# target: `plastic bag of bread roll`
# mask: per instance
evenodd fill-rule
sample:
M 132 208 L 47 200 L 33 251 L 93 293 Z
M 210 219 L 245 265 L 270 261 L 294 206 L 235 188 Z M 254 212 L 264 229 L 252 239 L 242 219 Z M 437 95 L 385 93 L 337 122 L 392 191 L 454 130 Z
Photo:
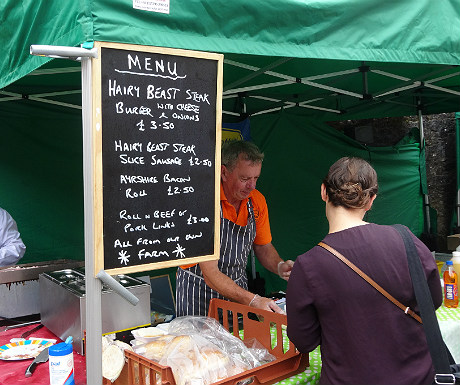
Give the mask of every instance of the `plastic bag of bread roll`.
M 274 361 L 277 358 L 269 352 L 261 343 L 254 338 L 246 340 L 245 340 L 244 339 L 244 343 L 247 348 L 248 348 L 251 355 L 259 364 L 263 364 Z
M 158 362 L 162 358 L 171 342 L 177 336 L 169 335 L 162 335 L 157 337 L 149 339 L 150 342 L 139 344 L 133 345 L 133 350 L 138 354 L 143 356 L 148 359 L 153 360 Z
M 208 385 L 221 380 L 230 376 L 232 368 L 232 363 L 228 355 L 206 339 L 198 335 L 180 335 L 173 339 L 169 345 L 163 357 L 159 363 L 171 367 L 177 385 L 195 385 L 197 384 Z
M 210 317 L 188 316 L 179 317 L 171 321 L 168 329 L 170 334 L 179 335 L 199 335 L 215 345 L 222 351 L 226 353 L 234 363 L 237 368 L 247 368 L 245 370 L 257 367 L 268 362 L 274 361 L 276 357 L 272 355 L 259 343 L 256 350 L 253 345 L 250 347 L 246 346 L 244 342 L 227 331 L 218 321 Z
M 131 331 L 131 333 L 135 339 L 136 340 L 145 343 L 149 342 L 160 336 L 167 334 L 166 331 L 160 328 L 156 327 L 144 327 L 146 328 L 141 328 Z
M 243 341 L 231 334 L 213 318 L 205 317 L 193 317 L 187 316 L 174 319 L 169 325 L 168 334 L 155 337 L 142 337 L 131 342 L 135 352 L 147 358 L 158 362 L 162 365 L 171 367 L 177 385 L 208 385 L 277 359 L 260 344 L 254 340 L 249 348 Z M 148 338 L 148 343 L 142 343 L 141 338 Z
M 124 351 L 127 350 L 134 351 L 134 349 L 128 344 L 122 341 L 118 340 L 114 340 L 113 343 L 114 344 L 116 345 Z

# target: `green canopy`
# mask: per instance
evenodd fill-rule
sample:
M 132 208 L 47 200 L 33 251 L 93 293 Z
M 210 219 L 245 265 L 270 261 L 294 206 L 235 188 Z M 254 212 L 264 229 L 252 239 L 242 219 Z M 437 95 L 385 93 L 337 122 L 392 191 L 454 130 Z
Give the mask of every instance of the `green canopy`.
M 277 0 L 175 0 L 156 2 L 169 5 L 169 14 L 134 8 L 156 3 L 142 0 L 86 0 L 61 2 L 49 0 L 4 0 L 0 6 L 0 43 L 5 49 L 0 65 L 0 112 L 2 136 L 0 158 L 0 204 L 14 216 L 28 248 L 23 262 L 63 258 L 83 259 L 83 218 L 81 108 L 81 73 L 80 62 L 29 55 L 29 45 L 90 46 L 93 40 L 178 48 L 224 53 L 223 121 L 231 123 L 250 117 L 253 140 L 267 153 L 259 188 L 267 195 L 275 244 L 285 258 L 292 258 L 317 242 L 327 229 L 318 193 L 320 182 L 330 164 L 340 156 L 352 154 L 371 159 L 379 173 L 382 192 L 369 219 L 381 223 L 405 223 L 419 236 L 423 226 L 419 144 L 412 143 L 384 149 L 364 147 L 324 125 L 325 121 L 453 112 L 460 108 L 460 0 L 433 1 L 429 0 L 325 0 L 321 1 Z
M 298 109 L 307 116 L 314 116 L 321 120 L 337 120 L 373 117 L 415 115 L 419 108 L 425 114 L 457 111 L 460 104 L 460 0 L 435 1 L 427 0 L 408 1 L 350 0 L 309 1 L 287 0 L 281 2 L 273 0 L 236 1 L 210 0 L 170 0 L 169 14 L 133 8 L 133 4 L 153 3 L 140 0 L 84 0 L 69 2 L 43 0 L 5 1 L 1 7 L 2 22 L 0 42 L 4 48 L 4 60 L 0 61 L 0 90 L 5 97 L 32 97 L 36 94 L 79 90 L 79 77 L 69 75 L 78 68 L 60 60 L 44 65 L 51 59 L 29 56 L 29 46 L 33 44 L 76 46 L 96 40 L 189 49 L 225 53 L 224 119 L 243 113 L 252 114 L 278 110 L 282 107 Z M 68 103 L 70 94 L 39 97 Z M 40 67 L 33 77 L 23 78 Z M 72 99 L 79 105 L 78 96 Z

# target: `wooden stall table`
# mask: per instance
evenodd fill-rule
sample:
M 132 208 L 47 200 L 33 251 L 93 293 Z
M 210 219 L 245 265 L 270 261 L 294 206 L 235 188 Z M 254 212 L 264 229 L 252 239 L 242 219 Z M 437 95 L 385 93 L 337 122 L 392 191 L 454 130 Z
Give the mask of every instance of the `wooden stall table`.
M 25 371 L 32 361 L 32 359 L 17 361 L 8 361 L 0 360 L 0 384 L 5 385 L 19 385 L 24 384 L 49 385 L 49 375 L 48 362 L 37 365 L 32 377 L 25 377 Z M 447 308 L 442 305 L 436 312 L 442 334 L 445 341 L 456 361 L 460 363 L 460 344 L 457 342 L 460 335 L 460 308 L 453 309 Z M 319 382 L 321 370 L 321 358 L 320 347 L 317 347 L 314 351 L 309 354 L 309 365 L 304 372 L 295 375 L 279 382 L 275 385 L 315 385 Z M 75 385 L 82 385 L 86 384 L 86 366 L 85 357 L 75 352 L 74 353 L 74 367 Z M 23 327 L 0 332 L 0 346 L 7 344 L 13 338 L 18 338 L 22 333 L 35 327 L 37 325 L 29 325 Z M 56 339 L 57 343 L 63 342 L 45 327 L 43 327 L 28 338 L 33 337 L 51 339 Z
M 37 365 L 31 377 L 25 377 L 25 372 L 28 366 L 32 363 L 33 359 L 17 360 L 18 361 L 6 360 L 0 360 L 0 385 L 19 385 L 23 384 L 34 385 L 50 385 L 49 366 L 49 362 L 41 363 Z M 74 373 L 75 385 L 86 385 L 86 366 L 85 357 L 75 352 L 74 353 Z M 6 331 L 0 332 L 0 346 L 8 344 L 12 338 L 19 338 L 21 334 L 36 327 L 39 324 L 33 324 L 22 327 L 11 329 Z M 57 343 L 64 342 L 57 337 L 46 327 L 42 327 L 27 338 L 28 339 L 32 337 L 47 339 L 55 339 Z

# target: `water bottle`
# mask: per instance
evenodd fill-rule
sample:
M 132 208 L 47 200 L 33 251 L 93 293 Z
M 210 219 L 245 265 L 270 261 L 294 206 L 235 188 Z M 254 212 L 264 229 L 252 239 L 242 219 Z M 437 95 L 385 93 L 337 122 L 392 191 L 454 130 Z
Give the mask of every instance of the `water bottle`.
M 49 363 L 50 385 L 75 385 L 74 376 L 74 363 L 73 356 L 72 337 L 68 337 L 66 341 L 49 347 Z
M 453 261 L 447 261 L 446 264 L 448 269 L 444 271 L 443 277 L 444 283 L 444 305 L 449 308 L 458 308 L 458 277 L 456 273 L 453 268 Z

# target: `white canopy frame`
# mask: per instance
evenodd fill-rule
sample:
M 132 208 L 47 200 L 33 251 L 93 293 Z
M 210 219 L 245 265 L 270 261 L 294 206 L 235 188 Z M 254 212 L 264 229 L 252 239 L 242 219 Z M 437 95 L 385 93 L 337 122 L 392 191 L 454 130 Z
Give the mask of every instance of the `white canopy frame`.
M 82 106 L 53 99 L 49 99 L 50 97 L 71 95 L 76 94 L 81 94 L 82 92 L 81 88 L 79 89 L 54 92 L 24 95 L 16 93 L 0 90 L 0 95 L 7 95 L 3 98 L 0 98 L 0 102 L 15 101 L 23 99 L 33 100 L 34 101 L 51 104 L 74 109 L 81 110 Z M 41 76 L 74 73 L 81 73 L 81 67 L 60 67 L 62 68 L 42 69 L 37 69 L 26 76 Z
M 407 104 L 392 99 L 400 92 L 422 87 L 427 87 L 442 92 L 460 95 L 460 92 L 444 88 L 433 84 L 439 81 L 456 76 L 460 76 L 460 71 L 450 74 L 424 81 L 412 79 L 401 75 L 367 67 L 368 71 L 378 75 L 400 80 L 404 83 L 399 86 L 394 87 L 375 95 L 368 95 L 368 84 L 367 71 L 362 71 L 362 67 L 353 69 L 300 78 L 272 71 L 272 69 L 286 62 L 286 60 L 279 60 L 263 68 L 245 64 L 230 60 L 225 60 L 224 63 L 242 68 L 253 72 L 253 74 L 244 77 L 245 81 L 256 77 L 263 74 L 283 79 L 283 81 L 236 88 L 232 88 L 244 83 L 244 81 L 232 83 L 223 91 L 223 99 L 236 98 L 241 97 L 241 93 L 246 93 L 244 97 L 254 98 L 282 105 L 276 107 L 264 109 L 251 114 L 253 116 L 264 114 L 294 107 L 317 109 L 339 114 L 343 111 L 326 108 L 312 104 L 325 99 L 325 97 L 321 97 L 305 100 L 300 102 L 284 101 L 280 99 L 259 95 L 246 94 L 252 91 L 259 91 L 265 89 L 282 86 L 295 83 L 330 91 L 334 91 L 330 96 L 336 97 L 341 94 L 351 96 L 360 99 L 369 99 L 372 103 L 381 102 L 401 104 Z M 362 94 L 315 82 L 313 80 L 325 79 L 340 76 L 348 76 L 359 72 L 363 72 L 363 92 Z M 418 119 L 421 145 L 424 146 L 424 136 L 423 119 L 420 98 L 418 97 L 417 103 Z M 431 230 L 429 207 L 429 199 L 428 195 L 424 194 L 424 205 L 427 228 L 429 234 Z M 224 114 L 239 115 L 236 113 L 223 110 Z
M 437 92 L 438 100 L 429 104 L 442 103 L 442 94 L 446 95 L 451 94 L 460 96 L 460 91 L 453 90 L 434 84 L 444 80 L 460 75 L 460 71 L 441 76 L 436 72 L 425 76 L 437 76 L 430 79 L 411 79 L 399 74 L 373 68 L 363 63 L 360 67 L 299 78 L 279 71 L 273 71 L 277 67 L 294 59 L 295 58 L 278 58 L 264 67 L 259 67 L 233 60 L 225 59 L 223 64 L 247 70 L 248 74 L 226 86 L 223 93 L 223 99 L 252 98 L 270 102 L 258 111 L 250 112 L 249 116 L 255 116 L 295 107 L 324 111 L 339 115 L 345 113 L 341 108 L 325 108 L 320 102 L 332 98 L 338 98 L 343 95 L 358 99 L 356 105 L 347 108 L 346 112 L 363 110 L 376 103 L 387 103 L 414 106 L 414 115 L 418 110 L 416 105 L 396 100 L 401 93 L 412 90 L 417 94 L 417 89 L 424 90 L 430 89 Z M 81 89 L 73 89 L 54 92 L 24 95 L 0 89 L 0 103 L 24 99 L 78 110 L 82 109 L 81 105 L 64 101 L 58 98 L 70 95 L 81 94 Z M 318 94 L 318 97 L 310 97 L 306 100 L 285 100 L 260 94 L 262 90 L 276 89 L 294 84 L 331 92 L 327 94 Z M 360 72 L 363 74 L 363 89 L 361 93 L 334 86 L 330 84 L 319 83 L 318 80 L 338 78 L 355 75 Z M 368 72 L 378 75 L 402 81 L 399 85 L 384 89 L 372 95 L 368 94 Z M 78 66 L 38 69 L 26 76 L 46 76 L 50 75 L 74 73 L 82 71 Z M 281 81 L 261 83 L 249 86 L 243 86 L 247 82 L 256 78 L 261 75 L 268 75 Z M 246 115 L 246 107 L 244 102 L 241 111 L 235 111 L 223 110 L 223 114 L 233 116 Z M 453 67 L 448 67 L 440 71 L 448 70 Z
M 271 102 L 274 104 L 283 104 L 279 106 L 267 108 L 250 114 L 253 116 L 278 111 L 282 109 L 291 108 L 295 106 L 320 110 L 341 114 L 342 110 L 326 108 L 312 103 L 331 97 L 336 97 L 339 95 L 347 95 L 361 100 L 368 99 L 369 103 L 384 102 L 400 104 L 402 103 L 383 97 L 390 96 L 394 96 L 404 91 L 425 87 L 441 92 L 460 96 L 460 92 L 435 85 L 436 82 L 460 75 L 460 71 L 428 80 L 412 79 L 398 74 L 371 68 L 363 65 L 358 68 L 300 78 L 271 70 L 289 60 L 278 60 L 263 68 L 231 60 L 224 59 L 225 64 L 241 68 L 254 73 L 246 76 L 241 79 L 248 80 L 253 79 L 262 74 L 285 80 L 281 81 L 268 83 L 262 83 L 255 85 L 236 88 L 231 88 L 244 83 L 243 81 L 238 81 L 229 85 L 224 89 L 223 96 L 224 99 L 244 97 L 263 99 Z M 250 92 L 258 91 L 293 84 L 299 84 L 333 92 L 329 95 L 297 102 L 288 101 L 251 94 Z M 319 83 L 312 80 L 326 79 L 335 77 L 352 75 L 363 71 L 363 93 L 359 93 L 325 84 Z M 401 85 L 384 90 L 374 96 L 367 93 L 368 87 L 367 71 L 375 74 L 403 81 Z M 239 115 L 235 112 L 224 110 L 223 114 Z M 367 68 L 367 70 L 362 70 L 362 68 Z M 407 105 L 413 104 L 403 103 Z

